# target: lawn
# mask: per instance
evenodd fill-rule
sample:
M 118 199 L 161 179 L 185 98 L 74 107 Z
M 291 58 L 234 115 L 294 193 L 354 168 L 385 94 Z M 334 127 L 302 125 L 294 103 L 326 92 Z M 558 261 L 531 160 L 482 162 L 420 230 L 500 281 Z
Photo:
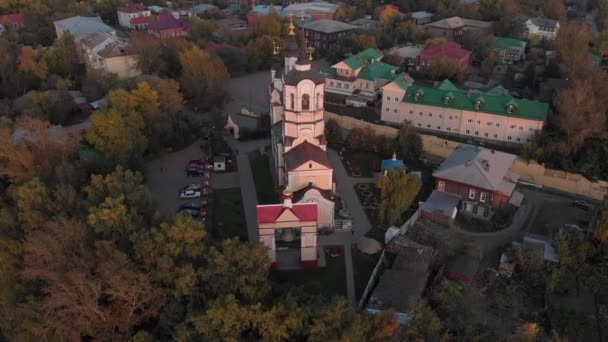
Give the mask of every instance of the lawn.
M 269 160 L 267 156 L 257 153 L 253 153 L 249 155 L 251 167 L 255 183 L 258 202 L 258 204 L 275 204 L 279 202 L 278 196 L 274 188 L 274 183 L 269 164 Z
M 276 284 L 288 287 L 293 286 L 300 286 L 308 293 L 312 295 L 321 294 L 332 296 L 335 295 L 346 297 L 346 280 L 345 259 L 344 254 L 334 257 L 326 256 L 326 267 L 320 267 L 316 269 L 310 270 L 278 271 L 271 272 L 270 276 L 270 280 Z M 323 248 L 320 252 L 326 252 Z
M 214 191 L 209 206 L 210 210 L 209 215 L 209 224 L 208 231 L 215 239 L 224 239 L 236 237 L 243 241 L 247 241 L 247 232 L 240 188 L 231 188 Z

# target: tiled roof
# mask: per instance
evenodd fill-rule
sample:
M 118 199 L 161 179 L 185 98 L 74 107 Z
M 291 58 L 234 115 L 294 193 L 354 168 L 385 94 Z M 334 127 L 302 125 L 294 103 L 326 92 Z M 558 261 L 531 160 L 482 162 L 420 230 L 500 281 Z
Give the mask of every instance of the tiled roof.
M 523 99 L 516 99 L 510 96 L 500 95 L 484 94 L 481 99 L 482 103 L 480 109 L 475 109 L 475 102 L 479 97 L 470 92 L 462 91 L 447 91 L 436 88 L 418 87 L 410 87 L 403 99 L 403 102 L 416 103 L 448 108 L 457 108 L 469 111 L 487 113 L 519 118 L 541 121 L 546 121 L 548 113 L 548 104 L 544 102 L 534 101 Z M 507 107 L 510 103 L 515 106 L 513 113 L 507 113 Z M 422 93 L 417 102 L 415 99 L 415 94 L 418 92 Z M 451 96 L 449 103 L 445 104 L 445 99 L 447 95 Z
M 353 25 L 333 20 L 325 19 L 321 19 L 323 20 L 319 20 L 304 24 L 303 28 L 308 30 L 325 33 L 332 33 L 345 31 L 357 29 L 358 26 Z
M 343 62 L 346 64 L 353 70 L 359 69 L 364 66 L 368 63 L 373 59 L 378 59 L 383 56 L 381 52 L 373 48 L 369 48 L 363 51 L 362 51 L 357 54 L 347 58 Z
M 444 162 L 439 167 L 433 174 L 433 177 L 465 184 L 492 191 L 509 191 L 509 188 L 504 183 L 506 179 L 517 180 L 518 176 L 509 170 L 517 156 L 511 154 L 487 149 L 467 144 L 460 144 Z M 510 197 L 511 193 L 504 193 Z
M 495 40 L 495 47 L 499 49 L 506 49 L 514 47 L 526 48 L 526 42 L 522 40 L 512 38 L 504 37 L 496 37 Z
M 358 75 L 357 78 L 366 80 L 373 81 L 380 79 L 384 79 L 389 80 L 394 77 L 394 71 L 398 68 L 392 65 L 380 62 L 368 63 Z
M 327 152 L 316 146 L 307 142 L 305 142 L 298 145 L 294 148 L 288 151 L 285 155 L 285 159 L 286 165 L 288 170 L 292 170 L 296 168 L 309 161 L 313 161 L 322 165 L 328 168 L 333 168 L 329 159 L 327 155 Z
M 421 57 L 430 58 L 439 57 L 439 56 L 448 58 L 453 59 L 461 59 L 471 54 L 471 52 L 463 48 L 458 44 L 454 42 L 448 42 L 432 46 L 431 46 L 422 51 L 420 54 Z
M 297 203 L 292 205 L 292 208 L 283 207 L 283 204 L 263 205 L 258 205 L 256 209 L 257 213 L 257 221 L 259 224 L 274 223 L 285 211 L 289 211 L 295 215 L 300 221 L 317 221 L 318 218 L 317 203 L 307 203 L 303 204 Z

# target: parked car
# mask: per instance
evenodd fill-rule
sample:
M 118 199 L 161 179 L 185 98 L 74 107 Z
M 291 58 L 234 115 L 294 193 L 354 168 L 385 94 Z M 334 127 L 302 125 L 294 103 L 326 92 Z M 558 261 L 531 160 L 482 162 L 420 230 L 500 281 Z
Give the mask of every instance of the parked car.
M 189 189 L 185 189 L 180 192 L 180 198 L 183 199 L 190 199 L 199 198 L 201 195 L 201 191 L 199 190 Z
M 179 208 L 179 210 L 186 209 L 191 209 L 198 210 L 200 211 L 202 206 L 201 205 L 200 203 L 196 202 L 189 202 L 191 203 L 182 204 Z
M 200 212 L 198 209 L 188 208 L 180 208 L 177 213 L 181 213 L 189 215 L 193 217 L 198 217 L 200 216 Z
M 576 200 L 572 202 L 572 206 L 582 209 L 586 211 L 590 210 L 593 206 L 591 204 L 584 200 Z
M 326 253 L 331 257 L 336 257 L 341 255 L 345 252 L 344 251 L 343 247 L 336 246 L 334 247 L 327 247 L 326 249 Z

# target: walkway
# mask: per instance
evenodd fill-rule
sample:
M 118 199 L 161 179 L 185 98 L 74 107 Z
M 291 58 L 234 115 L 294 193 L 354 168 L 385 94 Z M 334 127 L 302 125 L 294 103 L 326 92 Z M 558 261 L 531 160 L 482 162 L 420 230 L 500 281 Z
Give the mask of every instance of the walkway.
M 350 231 L 346 230 L 344 231 L 334 231 L 334 233 L 329 235 L 321 235 L 318 237 L 319 253 L 324 255 L 325 251 L 323 246 L 333 246 L 342 245 L 345 252 L 345 261 L 347 292 L 347 300 L 354 305 L 357 303 L 354 280 L 354 272 L 352 260 L 352 251 L 353 235 Z

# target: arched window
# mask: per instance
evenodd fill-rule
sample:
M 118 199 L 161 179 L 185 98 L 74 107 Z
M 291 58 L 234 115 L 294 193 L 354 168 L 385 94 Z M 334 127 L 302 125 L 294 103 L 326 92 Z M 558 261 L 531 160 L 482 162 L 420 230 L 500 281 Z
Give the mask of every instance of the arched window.
M 310 110 L 310 98 L 308 94 L 304 94 L 302 97 L 302 110 Z
M 296 108 L 293 107 L 295 107 L 295 103 L 294 94 L 290 94 L 290 107 L 292 110 Z

